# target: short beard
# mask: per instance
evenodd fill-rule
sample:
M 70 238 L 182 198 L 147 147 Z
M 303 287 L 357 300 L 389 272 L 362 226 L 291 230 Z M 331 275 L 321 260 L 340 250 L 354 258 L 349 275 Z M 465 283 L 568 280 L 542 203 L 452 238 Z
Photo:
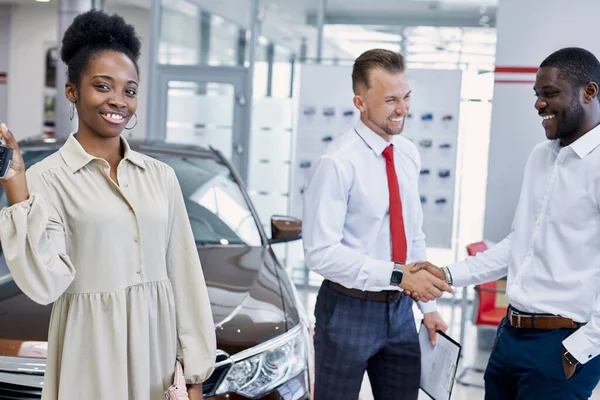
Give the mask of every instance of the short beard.
M 569 115 L 566 111 L 562 111 L 560 117 L 561 123 L 557 127 L 556 135 L 556 139 L 559 139 L 571 136 L 578 130 L 584 117 L 585 113 L 584 109 L 579 100 L 575 95 L 572 100 Z
M 395 132 L 389 129 L 386 123 L 383 127 L 381 126 L 378 127 L 383 130 L 387 135 L 393 136 L 401 134 L 403 130 L 404 124 L 404 119 L 403 121 L 399 131 L 397 132 Z
M 394 132 L 389 129 L 387 124 L 384 123 L 383 126 L 378 124 L 377 122 L 370 118 L 370 116 L 368 112 L 365 114 L 366 120 L 368 120 L 371 125 L 376 127 L 380 130 L 387 135 L 392 136 L 394 136 L 402 133 L 404 126 L 404 119 L 402 125 L 399 132 Z
M 387 127 L 383 129 L 388 135 L 392 136 L 397 135 L 402 133 L 403 129 L 403 124 L 400 130 L 401 131 L 396 132 L 390 131 L 392 130 L 387 129 Z

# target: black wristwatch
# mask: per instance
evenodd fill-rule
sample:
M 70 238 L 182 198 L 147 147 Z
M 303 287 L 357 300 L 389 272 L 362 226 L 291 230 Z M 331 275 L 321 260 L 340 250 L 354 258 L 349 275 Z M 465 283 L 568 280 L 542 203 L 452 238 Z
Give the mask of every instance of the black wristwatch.
M 393 285 L 397 286 L 401 284 L 403 277 L 402 264 L 398 263 L 394 263 L 394 268 L 391 275 L 390 284 Z
M 563 345 L 563 355 L 564 357 L 570 365 L 575 365 L 579 364 L 579 362 Z

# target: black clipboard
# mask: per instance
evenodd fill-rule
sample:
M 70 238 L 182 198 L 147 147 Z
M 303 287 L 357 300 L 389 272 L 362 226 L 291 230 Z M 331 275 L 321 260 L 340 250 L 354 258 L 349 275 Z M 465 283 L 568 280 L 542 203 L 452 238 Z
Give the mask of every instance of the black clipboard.
M 421 390 L 434 400 L 449 400 L 451 396 L 454 385 L 459 362 L 462 350 L 462 346 L 449 336 L 439 330 L 435 348 L 430 345 L 427 329 L 422 322 L 419 332 L 419 341 L 421 348 L 421 377 L 420 386 Z M 431 387 L 433 384 L 438 386 Z

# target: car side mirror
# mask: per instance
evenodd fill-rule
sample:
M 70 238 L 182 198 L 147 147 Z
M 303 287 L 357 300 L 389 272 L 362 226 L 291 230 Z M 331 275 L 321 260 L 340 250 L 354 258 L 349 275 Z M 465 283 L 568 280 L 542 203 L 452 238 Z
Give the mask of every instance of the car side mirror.
M 302 238 L 302 224 L 301 220 L 292 217 L 276 215 L 271 217 L 271 238 L 268 243 L 274 244 L 294 241 Z

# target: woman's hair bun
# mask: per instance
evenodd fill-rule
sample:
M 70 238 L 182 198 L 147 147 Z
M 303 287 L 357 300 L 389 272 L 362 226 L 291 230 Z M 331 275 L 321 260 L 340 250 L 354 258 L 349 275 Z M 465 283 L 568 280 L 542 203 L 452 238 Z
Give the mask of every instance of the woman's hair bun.
M 82 48 L 87 47 L 94 53 L 105 50 L 114 50 L 121 51 L 128 55 L 136 65 L 140 55 L 141 43 L 132 25 L 127 24 L 123 18 L 115 14 L 111 16 L 102 11 L 92 10 L 77 16 L 69 27 L 65 33 L 62 41 L 61 56 L 62 61 L 68 65 Z

